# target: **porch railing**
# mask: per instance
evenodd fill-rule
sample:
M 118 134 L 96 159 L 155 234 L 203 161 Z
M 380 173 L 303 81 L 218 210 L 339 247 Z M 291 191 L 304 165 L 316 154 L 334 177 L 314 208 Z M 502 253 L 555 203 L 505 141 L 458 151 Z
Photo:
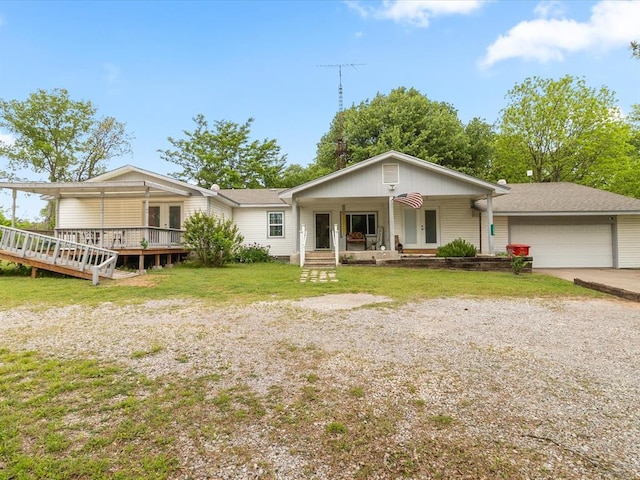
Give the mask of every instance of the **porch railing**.
M 93 283 L 97 285 L 99 276 L 112 277 L 116 264 L 118 256 L 117 252 L 91 245 L 3 226 L 0 226 L 0 249 L 16 257 L 36 260 L 43 263 L 60 266 L 81 272 L 92 272 Z
M 93 245 L 114 250 L 154 247 L 165 247 L 180 246 L 183 242 L 184 230 L 150 227 L 116 227 L 94 228 L 56 228 L 55 237 L 83 244 Z

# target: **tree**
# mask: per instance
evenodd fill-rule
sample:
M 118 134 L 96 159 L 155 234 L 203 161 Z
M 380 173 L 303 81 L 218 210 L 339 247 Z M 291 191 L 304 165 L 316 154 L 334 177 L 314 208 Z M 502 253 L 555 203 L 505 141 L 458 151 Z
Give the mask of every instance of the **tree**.
M 389 95 L 378 94 L 371 100 L 367 100 L 342 112 L 343 118 L 343 130 L 342 135 L 347 144 L 348 166 L 389 150 L 396 150 L 455 169 L 472 172 L 477 168 L 473 164 L 478 157 L 472 158 L 470 150 L 470 140 L 463 124 L 458 117 L 455 108 L 448 103 L 432 101 L 413 88 L 400 87 L 391 91 Z M 318 145 L 316 163 L 321 166 L 333 170 L 336 163 L 336 143 L 339 136 L 339 118 L 337 114 L 327 133 L 323 136 Z
M 277 187 L 287 158 L 280 155 L 280 148 L 274 139 L 256 140 L 250 141 L 250 127 L 254 120 L 250 118 L 242 125 L 223 120 L 215 121 L 212 130 L 203 115 L 200 114 L 193 118 L 196 125 L 194 132 L 184 131 L 185 139 L 167 138 L 175 149 L 160 151 L 161 159 L 180 165 L 183 171 L 170 174 L 174 177 L 189 182 L 195 182 L 199 187 L 208 188 L 213 184 L 217 184 L 222 188 L 264 188 Z
M 630 42 L 630 47 L 632 51 L 632 56 L 638 59 L 640 59 L 640 42 L 634 41 Z
M 185 232 L 184 237 L 185 246 L 190 249 L 204 266 L 220 267 L 233 260 L 244 239 L 236 225 L 229 219 L 220 218 L 198 211 L 188 218 L 184 223 Z
M 279 186 L 286 188 L 290 188 L 298 186 L 302 184 L 323 176 L 332 172 L 332 169 L 327 168 L 314 163 L 313 162 L 310 166 L 304 167 L 298 164 L 290 164 L 284 171 Z
M 528 182 L 527 169 L 533 172 L 532 180 L 536 182 L 552 182 L 569 181 L 606 189 L 615 172 L 625 168 L 629 160 L 629 128 L 620 114 L 614 94 L 605 87 L 596 90 L 587 86 L 584 79 L 566 76 L 558 80 L 535 77 L 526 79 L 508 92 L 509 105 L 501 111 L 492 172 L 494 178 L 504 178 L 512 182 Z
M 111 158 L 130 152 L 130 141 L 132 137 L 125 132 L 125 126 L 111 117 L 98 118 L 96 114 L 97 110 L 90 101 L 75 101 L 70 98 L 67 89 L 55 89 L 51 91 L 39 90 L 30 94 L 26 101 L 10 100 L 0 100 L 0 126 L 12 134 L 16 141 L 10 144 L 0 141 L 0 155 L 9 158 L 9 170 L 30 169 L 37 173 L 45 173 L 49 182 L 72 181 L 83 181 L 104 171 L 104 163 Z M 50 224 L 53 208 L 50 202 L 46 222 Z

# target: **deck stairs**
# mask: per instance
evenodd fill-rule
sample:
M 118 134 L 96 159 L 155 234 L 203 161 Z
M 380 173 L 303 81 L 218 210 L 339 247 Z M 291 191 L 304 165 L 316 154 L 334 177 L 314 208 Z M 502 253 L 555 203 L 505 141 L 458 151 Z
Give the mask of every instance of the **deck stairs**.
M 109 278 L 113 277 L 118 255 L 117 252 L 91 245 L 4 226 L 0 226 L 0 259 L 21 264 L 32 267 L 32 272 L 41 269 L 90 280 L 97 286 L 100 277 Z
M 307 268 L 311 268 L 332 269 L 336 267 L 335 260 L 335 253 L 332 251 L 316 251 L 312 252 L 305 252 L 304 267 Z

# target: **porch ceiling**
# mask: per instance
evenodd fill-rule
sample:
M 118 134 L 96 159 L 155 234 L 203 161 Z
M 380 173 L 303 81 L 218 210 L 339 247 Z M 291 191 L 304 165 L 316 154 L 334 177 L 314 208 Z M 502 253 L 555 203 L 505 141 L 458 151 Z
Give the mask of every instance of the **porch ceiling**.
M 68 197 L 72 198 L 108 196 L 112 195 L 145 196 L 147 192 L 152 196 L 191 196 L 190 192 L 158 183 L 146 181 L 108 181 L 104 182 L 63 182 L 59 183 L 37 182 L 0 182 L 0 189 L 8 189 L 37 194 L 49 197 Z

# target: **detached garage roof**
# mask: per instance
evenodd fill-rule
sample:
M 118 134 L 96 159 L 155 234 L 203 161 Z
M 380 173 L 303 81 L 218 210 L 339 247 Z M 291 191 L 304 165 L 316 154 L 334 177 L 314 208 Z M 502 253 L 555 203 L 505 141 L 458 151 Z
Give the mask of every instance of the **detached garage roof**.
M 633 198 L 589 187 L 567 182 L 546 183 L 510 184 L 511 194 L 493 198 L 493 211 L 495 215 L 511 215 L 515 216 L 534 215 L 601 215 L 640 214 L 640 200 Z M 479 200 L 474 203 L 475 208 L 481 211 L 486 211 L 487 207 L 486 200 Z

